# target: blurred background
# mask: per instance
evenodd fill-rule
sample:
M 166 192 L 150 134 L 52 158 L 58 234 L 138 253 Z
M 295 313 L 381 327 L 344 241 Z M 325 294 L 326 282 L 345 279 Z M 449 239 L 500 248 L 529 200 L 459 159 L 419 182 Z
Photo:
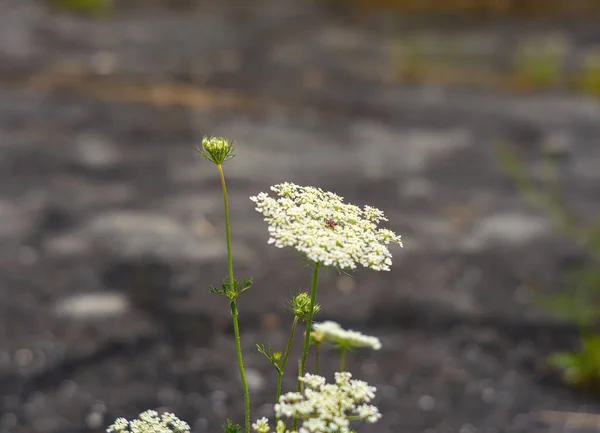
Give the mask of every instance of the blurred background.
M 243 424 L 243 407 L 228 307 L 224 299 L 207 292 L 227 274 L 222 199 L 217 170 L 193 151 L 205 134 L 235 138 L 238 156 L 225 165 L 230 197 L 236 278 L 254 277 L 255 286 L 238 301 L 254 419 L 272 415 L 276 374 L 255 348 L 256 343 L 284 347 L 291 320 L 284 301 L 310 284 L 310 272 L 293 252 L 267 246 L 268 231 L 248 197 L 284 181 L 330 189 L 354 204 L 378 206 L 389 218 L 388 227 L 403 235 L 404 249 L 393 249 L 394 265 L 389 274 L 358 269 L 351 277 L 332 270 L 320 279 L 318 302 L 324 307 L 317 320 L 329 319 L 382 339 L 380 352 L 353 354 L 347 364 L 355 376 L 377 386 L 382 421 L 357 431 L 459 433 L 596 431 L 600 377 L 599 298 L 600 210 L 600 5 L 599 1 L 512 0 L 0 0 L 0 433 L 102 433 L 117 416 L 134 417 L 147 408 L 174 412 L 198 433 L 219 431 L 228 416 Z M 324 354 L 325 374 L 331 375 L 338 360 L 333 354 Z M 283 385 L 287 391 L 295 385 L 290 374 Z

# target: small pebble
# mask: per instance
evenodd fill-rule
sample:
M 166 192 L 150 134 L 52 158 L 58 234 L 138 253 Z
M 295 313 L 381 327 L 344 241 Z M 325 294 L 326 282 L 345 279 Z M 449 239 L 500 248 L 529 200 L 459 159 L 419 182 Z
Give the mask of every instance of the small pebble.
M 435 399 L 431 396 L 427 395 L 424 395 L 419 398 L 418 403 L 419 408 L 424 411 L 430 411 L 434 409 L 436 403 Z
M 378 368 L 377 363 L 374 361 L 369 360 L 371 361 L 365 361 L 362 365 L 362 370 L 365 375 L 369 376 L 373 376 L 377 374 Z
M 353 292 L 355 290 L 356 286 L 354 279 L 351 277 L 345 276 L 341 276 L 337 279 L 336 283 L 337 289 L 341 292 L 345 294 L 349 294 Z
M 465 424 L 460 428 L 459 433 L 474 433 L 476 432 L 476 428 L 471 424 Z
M 206 430 L 208 426 L 208 422 L 206 419 L 202 418 L 199 418 L 195 420 L 193 424 L 193 430 L 196 431 L 204 431 Z
M 267 403 L 269 404 L 264 404 L 259 407 L 258 412 L 258 416 L 260 417 L 264 417 L 262 416 L 269 418 L 273 416 L 274 416 L 274 408 L 273 404 Z
M 396 398 L 397 398 L 398 394 L 398 389 L 394 386 L 389 385 L 385 385 L 385 386 L 378 387 L 379 393 L 384 399 L 389 400 Z
M 114 53 L 107 51 L 98 51 L 92 55 L 90 60 L 91 66 L 95 73 L 102 75 L 109 75 L 114 72 L 117 65 L 117 59 Z
M 9 431 L 11 431 L 16 428 L 18 424 L 18 420 L 17 416 L 13 413 L 6 413 L 0 417 L 0 426 L 7 429 Z
M 26 266 L 34 264 L 38 260 L 38 255 L 35 249 L 31 247 L 27 246 L 21 246 L 16 250 L 17 257 L 17 261 L 21 264 Z
M 222 401 L 214 401 L 211 408 L 213 414 L 219 417 L 225 417 L 228 411 L 227 405 Z
M 15 361 L 18 367 L 23 368 L 29 366 L 33 360 L 33 352 L 29 349 L 19 349 L 15 354 Z
M 92 429 L 96 429 L 100 428 L 103 424 L 104 422 L 104 418 L 102 413 L 98 412 L 90 412 L 85 418 L 85 422 L 88 427 Z
M 263 376 L 258 370 L 252 369 L 246 369 L 246 377 L 248 388 L 252 391 L 259 391 L 264 389 L 266 381 Z
M 218 389 L 213 391 L 210 395 L 210 400 L 213 402 L 223 402 L 227 400 L 227 394 L 223 391 Z
M 484 402 L 488 404 L 492 404 L 495 402 L 496 398 L 496 392 L 494 388 L 490 387 L 485 387 L 481 392 L 481 397 Z
M 71 380 L 67 380 L 63 381 L 58 390 L 58 395 L 66 400 L 70 399 L 70 398 L 74 397 L 78 389 L 78 384 L 75 382 Z

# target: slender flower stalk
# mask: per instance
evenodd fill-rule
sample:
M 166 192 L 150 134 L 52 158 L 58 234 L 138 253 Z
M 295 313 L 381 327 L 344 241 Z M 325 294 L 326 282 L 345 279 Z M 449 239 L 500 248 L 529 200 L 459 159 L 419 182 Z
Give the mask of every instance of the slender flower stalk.
M 347 347 L 342 346 L 340 349 L 340 363 L 339 372 L 341 372 L 345 371 L 346 365 L 346 357 Z
M 314 310 L 316 298 L 316 293 L 318 280 L 319 262 L 314 262 L 313 267 L 313 272 L 311 288 L 311 294 L 308 317 L 306 319 L 305 337 L 301 360 L 299 372 L 299 378 L 297 386 L 297 392 L 302 392 L 302 379 L 304 377 L 309 346 L 310 346 L 310 336 L 312 328 L 312 323 L 314 314 Z M 292 430 L 295 430 L 297 426 L 297 417 L 294 417 L 292 426 Z
M 324 340 L 324 336 L 322 332 L 318 331 L 311 331 L 311 344 L 315 346 L 315 374 L 318 375 L 320 374 L 320 349 L 322 344 Z M 314 324 L 313 327 L 314 329 Z
M 233 325 L 238 365 L 243 389 L 245 412 L 245 429 L 246 433 L 250 433 L 250 405 L 249 392 L 243 362 L 237 306 L 236 302 L 237 298 L 241 293 L 249 288 L 252 284 L 244 280 L 244 285 L 240 288 L 237 281 L 234 278 L 231 239 L 230 219 L 226 184 L 222 164 L 226 161 L 234 157 L 234 148 L 226 139 L 217 137 L 204 137 L 202 141 L 202 146 L 197 146 L 196 148 L 201 157 L 217 165 L 219 173 L 223 195 L 225 219 L 228 268 L 228 278 L 227 282 L 223 284 L 222 290 L 215 289 L 211 290 L 215 293 L 224 295 L 229 299 Z
M 278 369 L 277 370 L 278 374 L 276 396 L 276 403 L 278 403 L 280 398 L 281 394 L 282 379 L 284 370 L 289 354 L 295 333 L 295 332 L 299 318 L 298 316 L 294 317 L 294 318 L 290 334 L 284 354 Z
M 319 264 L 318 262 L 314 262 L 313 268 L 313 272 L 311 288 L 311 296 L 309 310 L 310 312 L 307 318 L 306 323 L 306 328 L 304 344 L 302 354 L 299 376 L 303 377 L 305 373 L 306 364 L 309 346 L 310 346 L 310 335 L 312 328 L 312 324 L 314 312 L 314 308 L 316 297 L 316 293 L 318 280 Z M 302 382 L 301 380 L 298 380 L 298 391 L 299 393 Z
M 245 431 L 250 433 L 250 406 L 249 391 L 245 374 L 241 344 L 237 306 L 235 296 L 230 300 L 230 304 L 234 333 L 234 337 L 236 345 L 236 352 L 244 396 L 245 416 Z M 218 167 L 223 193 L 226 228 L 226 235 L 228 262 L 228 273 L 230 288 L 234 286 L 233 264 L 231 243 L 230 222 L 226 185 L 222 165 L 218 163 Z

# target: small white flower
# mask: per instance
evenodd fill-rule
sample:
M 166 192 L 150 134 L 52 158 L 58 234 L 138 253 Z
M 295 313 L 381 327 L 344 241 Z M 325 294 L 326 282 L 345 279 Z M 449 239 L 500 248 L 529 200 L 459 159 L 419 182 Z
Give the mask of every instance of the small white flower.
M 331 321 L 327 321 L 313 324 L 313 329 L 321 334 L 324 340 L 332 342 L 342 347 L 367 348 L 378 350 L 382 347 L 380 341 L 377 337 L 365 335 L 357 331 L 343 329 L 338 323 Z
M 270 429 L 269 422 L 268 424 L 268 420 L 266 417 L 262 417 L 262 418 L 258 420 L 254 423 L 253 422 L 252 427 L 256 432 L 261 433 L 268 433 Z
M 190 431 L 189 425 L 179 419 L 172 413 L 165 413 L 160 415 L 155 411 L 149 410 L 140 414 L 138 418 L 128 422 L 125 418 L 117 418 L 113 424 L 107 429 L 107 433 L 186 433 Z
M 347 372 L 335 373 L 335 384 L 328 384 L 322 376 L 307 374 L 300 379 L 305 385 L 304 393 L 287 393 L 280 398 L 280 403 L 274 406 L 277 417 L 296 417 L 302 420 L 298 433 L 311 433 L 350 432 L 350 418 L 354 420 L 363 420 L 369 423 L 374 423 L 380 419 L 381 415 L 376 407 L 368 404 L 373 399 L 376 388 L 369 386 L 365 381 L 351 380 L 351 374 Z M 277 433 L 283 433 L 284 428 L 278 425 Z
M 357 206 L 343 202 L 343 198 L 333 193 L 309 186 L 303 187 L 288 182 L 270 187 L 280 198 L 274 198 L 263 192 L 249 198 L 256 203 L 256 210 L 264 215 L 264 219 L 269 225 L 268 229 L 270 236 L 268 242 L 280 248 L 291 246 L 307 256 L 312 261 L 328 266 L 355 269 L 357 264 L 379 271 L 389 271 L 392 257 L 387 247 L 391 242 L 402 246 L 401 237 L 390 230 L 377 228 L 377 223 L 387 220 L 381 210 L 368 206 L 363 209 Z

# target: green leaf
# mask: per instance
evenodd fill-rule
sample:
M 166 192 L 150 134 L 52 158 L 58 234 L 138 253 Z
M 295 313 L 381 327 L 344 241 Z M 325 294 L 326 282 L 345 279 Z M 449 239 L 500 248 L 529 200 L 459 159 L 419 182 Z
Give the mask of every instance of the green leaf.
M 239 424 L 233 424 L 233 423 L 229 418 L 223 426 L 224 433 L 237 433 L 241 432 L 242 428 Z
M 244 292 L 252 287 L 253 282 L 252 278 L 247 279 L 245 276 L 242 283 L 242 288 L 239 293 L 240 294 Z

